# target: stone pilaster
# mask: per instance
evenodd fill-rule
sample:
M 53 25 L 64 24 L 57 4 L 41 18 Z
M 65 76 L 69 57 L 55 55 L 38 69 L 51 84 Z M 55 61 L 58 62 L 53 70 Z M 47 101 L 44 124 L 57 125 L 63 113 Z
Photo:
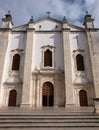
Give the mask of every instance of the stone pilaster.
M 9 25 L 13 25 L 11 13 L 10 15 L 10 11 L 7 12 L 9 13 L 5 15 L 5 18 L 2 18 L 2 28 L 0 28 L 0 62 L 1 60 L 0 65 L 0 87 L 1 85 L 2 78 L 3 72 L 3 71 L 5 60 L 6 52 L 7 54 L 8 43 L 10 39 L 9 38 L 11 30 L 11 27 L 13 27 Z
M 69 106 L 73 105 L 73 91 L 71 90 L 73 90 L 72 86 L 73 88 L 72 81 L 72 77 L 71 62 L 71 57 L 70 53 L 71 55 L 70 48 L 70 43 L 69 36 L 70 30 L 68 26 L 68 23 L 64 17 L 63 24 L 63 42 L 64 56 L 64 69 L 65 73 L 64 71 L 65 75 L 65 95 L 66 101 L 65 106 Z
M 93 80 L 94 89 L 95 97 L 94 96 L 95 106 L 96 112 L 99 112 L 99 40 L 98 29 L 96 28 L 94 28 L 94 22 L 93 24 L 94 19 L 92 19 L 90 14 L 88 14 L 88 11 L 86 14 L 84 23 L 85 27 L 86 34 L 88 43 L 89 50 L 90 54 L 90 58 L 92 70 Z
M 13 24 L 12 19 L 12 17 L 9 10 L 8 14 L 5 15 L 5 18 L 2 18 L 2 28 L 0 28 L 0 62 L 1 60 L 0 65 L 0 94 L 1 92 L 0 97 L 0 106 L 2 106 L 4 102 L 3 99 L 4 87 L 2 83 L 3 83 L 3 79 L 4 71 L 5 67 L 6 59 L 7 58 L 9 53 L 8 54 L 8 50 L 7 52 L 10 40 L 10 36 L 11 30 Z
M 4 29 L 0 29 L 0 62 L 1 60 L 0 65 L 0 94 L 1 92 L 0 97 L 0 106 L 2 106 L 2 101 L 3 103 L 2 99 L 4 98 L 2 98 L 3 94 L 2 96 L 4 88 L 3 86 L 2 88 L 2 82 L 4 71 L 3 72 L 5 65 L 6 55 L 8 47 L 10 33 L 11 31 L 11 30 L 6 28 Z
M 36 78 L 33 74 L 33 84 L 31 93 L 32 97 L 31 95 L 32 99 L 32 106 L 35 107 L 36 105 Z
M 40 81 L 40 76 L 38 76 L 37 79 L 37 87 L 36 85 L 37 89 L 37 95 L 36 93 L 37 97 L 36 100 L 37 104 L 36 102 L 37 106 L 37 107 L 41 107 L 40 104 L 40 84 L 41 86 Z
M 2 74 L 4 66 L 5 58 L 8 46 L 9 36 L 10 30 L 8 29 L 0 29 L 0 60 L 3 62 L 0 62 L 0 84 L 2 79 Z
M 33 27 L 34 23 L 31 19 L 29 23 L 29 28 L 27 30 L 27 34 L 26 47 L 25 58 L 24 69 L 23 84 L 22 97 L 22 101 L 21 106 L 24 107 L 29 107 L 31 105 L 30 102 L 30 97 L 31 89 L 30 89 L 32 86 L 31 87 L 32 83 L 32 62 L 30 62 L 34 59 L 32 59 L 33 55 L 33 41 L 34 31 Z
M 94 96 L 95 106 L 96 112 L 99 112 L 99 49 L 98 51 L 99 45 L 99 41 L 98 34 L 95 30 L 95 29 L 91 30 L 92 31 L 88 30 L 86 31 L 88 42 L 90 54 L 91 63 L 92 67 L 93 81 L 94 86 L 95 98 Z
M 54 80 L 55 80 L 54 89 L 54 107 L 58 107 L 58 97 L 59 99 L 58 95 L 59 97 L 58 92 L 58 84 L 59 86 L 58 76 L 56 74 Z
M 57 71 L 55 74 L 55 80 L 54 78 L 55 82 L 54 86 L 55 84 L 54 89 L 55 89 L 54 92 L 54 107 L 64 106 L 65 105 L 64 102 L 64 92 L 65 94 L 64 89 L 64 73 L 61 71 Z

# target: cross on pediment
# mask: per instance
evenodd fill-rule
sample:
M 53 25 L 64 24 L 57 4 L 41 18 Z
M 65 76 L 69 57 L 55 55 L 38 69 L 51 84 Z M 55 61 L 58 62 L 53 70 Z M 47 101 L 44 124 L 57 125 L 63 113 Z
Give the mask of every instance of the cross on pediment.
M 49 12 L 46 12 L 49 18 L 51 13 L 52 12 L 47 11 Z

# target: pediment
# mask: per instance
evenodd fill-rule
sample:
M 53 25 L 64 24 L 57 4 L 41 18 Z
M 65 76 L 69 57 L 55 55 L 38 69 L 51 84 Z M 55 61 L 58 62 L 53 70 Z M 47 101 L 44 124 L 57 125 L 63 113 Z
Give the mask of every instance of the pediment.
M 45 18 L 35 21 L 37 22 L 34 23 L 40 23 L 46 21 L 57 23 L 58 23 L 62 24 L 63 23 L 59 20 L 49 17 Z
M 42 19 L 35 22 L 35 24 L 34 28 L 37 30 L 46 30 L 44 31 L 49 30 L 61 30 L 62 28 L 62 22 L 58 20 L 48 17 L 43 19 Z
M 46 18 L 45 18 L 38 20 L 34 22 L 34 26 L 33 29 L 34 27 L 36 31 L 61 31 L 63 26 L 63 22 L 59 20 L 49 17 L 48 17 Z M 27 24 L 26 24 L 19 26 L 13 28 L 12 31 L 26 31 L 29 26 L 28 22 Z M 67 28 L 70 28 L 70 31 L 82 31 L 85 29 L 82 27 L 80 27 L 69 23 L 69 27 Z

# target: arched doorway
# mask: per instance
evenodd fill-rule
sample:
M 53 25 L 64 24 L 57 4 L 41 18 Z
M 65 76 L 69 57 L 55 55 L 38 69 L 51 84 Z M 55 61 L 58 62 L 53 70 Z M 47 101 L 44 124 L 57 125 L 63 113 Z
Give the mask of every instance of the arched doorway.
M 9 93 L 9 94 L 8 106 L 16 106 L 16 100 L 17 94 L 16 90 L 11 90 Z
M 88 106 L 87 93 L 85 90 L 80 90 L 79 94 L 80 106 Z
M 45 82 L 43 85 L 42 98 L 42 105 L 45 106 L 53 106 L 54 104 L 54 88 L 52 83 L 50 82 Z

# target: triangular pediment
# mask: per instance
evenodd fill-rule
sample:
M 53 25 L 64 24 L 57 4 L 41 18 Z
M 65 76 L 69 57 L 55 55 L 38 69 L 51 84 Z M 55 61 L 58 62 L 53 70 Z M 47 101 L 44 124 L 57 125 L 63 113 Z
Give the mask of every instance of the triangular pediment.
M 35 29 L 38 30 L 46 30 L 44 31 L 49 30 L 61 30 L 62 28 L 62 22 L 53 18 L 49 17 L 43 19 L 41 19 L 37 21 L 35 21 Z
M 35 21 L 35 23 L 40 23 L 41 22 L 48 21 L 58 23 L 62 24 L 63 23 L 59 20 L 55 19 L 51 17 L 46 17 L 48 18 L 45 18 Z
M 63 27 L 63 21 L 62 21 L 49 17 L 41 19 L 40 20 L 34 21 L 34 24 L 33 29 L 34 27 L 36 31 L 61 31 Z M 68 23 L 68 27 L 70 30 L 71 31 L 80 31 L 85 30 L 83 29 L 85 28 L 81 27 Z M 29 26 L 28 22 L 27 24 L 26 24 L 12 28 L 14 29 L 11 30 L 16 31 L 26 31 Z

